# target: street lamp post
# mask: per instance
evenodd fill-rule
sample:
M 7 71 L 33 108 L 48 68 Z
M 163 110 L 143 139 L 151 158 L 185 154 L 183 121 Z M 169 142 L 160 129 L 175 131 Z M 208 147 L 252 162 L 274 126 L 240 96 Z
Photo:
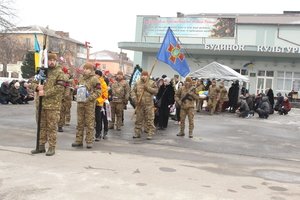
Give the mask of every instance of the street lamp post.
M 92 49 L 92 46 L 90 46 L 90 42 L 87 42 L 86 40 L 85 45 L 85 46 L 87 50 L 87 55 L 86 62 L 89 62 L 89 56 L 90 52 L 89 51 L 91 47 Z

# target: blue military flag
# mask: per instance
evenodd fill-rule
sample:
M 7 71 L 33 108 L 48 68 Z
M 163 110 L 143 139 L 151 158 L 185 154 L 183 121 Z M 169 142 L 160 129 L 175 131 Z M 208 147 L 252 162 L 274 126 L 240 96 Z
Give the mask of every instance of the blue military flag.
M 182 76 L 185 77 L 190 73 L 190 69 L 180 46 L 174 36 L 173 32 L 169 27 L 165 36 L 162 44 L 157 54 L 157 59 L 169 65 Z

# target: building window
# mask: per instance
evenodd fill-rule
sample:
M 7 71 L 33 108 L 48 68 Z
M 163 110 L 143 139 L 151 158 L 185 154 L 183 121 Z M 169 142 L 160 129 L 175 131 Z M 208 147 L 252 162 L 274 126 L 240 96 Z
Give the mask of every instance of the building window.
M 277 74 L 277 90 L 283 92 L 287 93 L 291 91 L 293 89 L 295 81 L 300 80 L 300 73 L 298 72 L 290 72 L 278 71 Z
M 266 71 L 266 76 L 269 77 L 274 77 L 274 71 Z
M 265 76 L 265 71 L 259 70 L 258 72 L 258 76 Z
M 260 70 L 258 72 L 257 85 L 257 89 L 256 87 L 257 94 L 260 93 L 264 93 L 265 90 L 269 88 L 273 88 L 273 83 L 274 71 L 270 71 Z

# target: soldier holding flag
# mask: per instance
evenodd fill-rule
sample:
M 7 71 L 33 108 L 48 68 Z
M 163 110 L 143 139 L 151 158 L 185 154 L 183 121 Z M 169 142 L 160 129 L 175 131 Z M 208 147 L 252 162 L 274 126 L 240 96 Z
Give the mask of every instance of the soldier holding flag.
M 136 113 L 135 130 L 134 128 L 135 133 L 133 137 L 134 138 L 140 138 L 141 136 L 142 128 L 148 135 L 146 139 L 151 140 L 154 133 L 155 128 L 154 123 L 154 107 L 153 96 L 157 94 L 158 90 L 158 89 L 154 81 L 150 80 L 149 79 L 149 75 L 147 71 L 143 71 L 141 75 L 141 79 L 137 81 L 137 82 L 131 92 L 131 94 L 132 100 L 136 106 Z
M 49 53 L 47 58 L 48 62 L 47 78 L 43 85 L 37 83 L 37 79 L 32 85 L 33 87 L 38 94 L 39 97 L 43 97 L 41 114 L 40 119 L 41 117 L 40 124 L 39 145 L 37 149 L 31 151 L 32 154 L 42 153 L 46 152 L 45 145 L 48 141 L 49 147 L 46 156 L 51 156 L 55 154 L 55 150 L 57 134 L 57 127 L 60 113 L 62 98 L 65 87 L 65 77 L 61 69 L 57 64 L 57 55 L 53 53 Z M 41 103 L 40 101 L 36 104 Z

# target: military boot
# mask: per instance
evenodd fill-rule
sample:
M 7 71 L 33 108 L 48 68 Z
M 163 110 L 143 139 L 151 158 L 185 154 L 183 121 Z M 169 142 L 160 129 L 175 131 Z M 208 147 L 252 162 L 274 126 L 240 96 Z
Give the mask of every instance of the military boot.
M 46 156 L 53 156 L 55 153 L 55 147 L 49 147 L 47 153 L 46 151 Z
M 182 132 L 180 132 L 176 135 L 179 136 L 184 136 L 186 135 Z
M 148 135 L 146 139 L 148 140 L 152 140 L 152 135 Z
M 45 153 L 46 152 L 45 147 L 45 145 L 39 145 L 39 148 L 37 149 L 32 150 L 31 153 L 32 154 Z
M 58 132 L 63 132 L 63 128 L 62 127 L 58 127 Z
M 72 147 L 82 147 L 83 145 L 83 143 L 77 142 L 73 142 L 72 145 Z
M 90 149 L 94 146 L 93 145 L 92 143 L 88 143 L 86 147 L 89 149 Z
M 134 140 L 136 138 L 141 138 L 141 135 L 140 134 L 137 134 L 133 135 Z

